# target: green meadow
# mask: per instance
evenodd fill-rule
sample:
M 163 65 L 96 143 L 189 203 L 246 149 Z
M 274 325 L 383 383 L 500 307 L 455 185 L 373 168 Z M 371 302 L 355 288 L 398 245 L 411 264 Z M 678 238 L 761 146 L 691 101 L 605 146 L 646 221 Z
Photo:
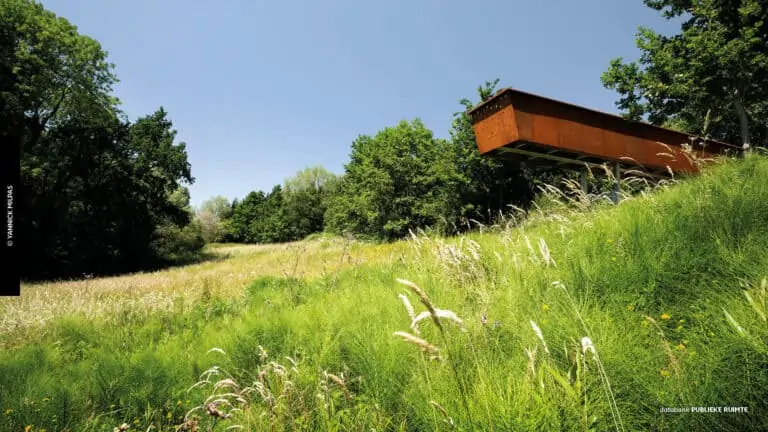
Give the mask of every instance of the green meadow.
M 470 431 L 695 431 L 768 431 L 768 297 L 768 157 L 752 155 L 707 169 L 698 177 L 670 182 L 619 203 L 587 203 L 585 199 L 542 199 L 535 210 L 525 214 L 510 213 L 496 226 L 482 226 L 470 234 L 446 239 L 421 230 L 402 242 L 379 244 L 322 236 L 284 245 L 208 247 L 215 260 L 153 273 L 23 285 L 21 298 L 0 299 L 0 431 L 297 431 Z M 661 412 L 663 408 L 688 409 L 692 407 L 738 407 L 738 412 Z

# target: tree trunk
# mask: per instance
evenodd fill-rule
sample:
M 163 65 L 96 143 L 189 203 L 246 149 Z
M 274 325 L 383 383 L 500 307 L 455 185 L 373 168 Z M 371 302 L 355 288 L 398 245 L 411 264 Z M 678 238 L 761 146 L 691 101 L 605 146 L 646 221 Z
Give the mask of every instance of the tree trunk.
M 741 98 L 742 94 L 737 91 L 737 97 L 734 102 L 734 106 L 739 120 L 741 139 L 742 139 L 742 146 L 744 150 L 748 150 L 750 147 L 749 120 Z

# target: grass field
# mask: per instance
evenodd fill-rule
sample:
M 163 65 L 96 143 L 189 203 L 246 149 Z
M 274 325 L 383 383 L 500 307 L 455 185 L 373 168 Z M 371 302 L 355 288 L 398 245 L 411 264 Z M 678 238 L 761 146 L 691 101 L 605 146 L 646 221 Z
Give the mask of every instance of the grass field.
M 505 223 L 469 235 L 447 239 L 420 232 L 407 241 L 377 245 L 324 237 L 286 245 L 210 247 L 220 258 L 203 263 L 154 273 L 23 286 L 21 298 L 0 300 L 0 431 L 110 431 L 128 427 L 130 431 L 223 430 L 421 431 L 425 430 L 768 431 L 768 286 L 768 157 L 752 156 L 705 171 L 703 175 L 621 203 L 583 208 L 551 203 L 520 221 L 510 216 Z M 661 408 L 744 407 L 748 412 L 661 413 Z

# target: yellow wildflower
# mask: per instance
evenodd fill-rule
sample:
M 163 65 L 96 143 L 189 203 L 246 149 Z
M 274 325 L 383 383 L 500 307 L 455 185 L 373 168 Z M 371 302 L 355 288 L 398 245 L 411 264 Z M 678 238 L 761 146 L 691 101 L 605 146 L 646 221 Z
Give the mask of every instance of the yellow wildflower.
M 661 319 L 664 320 L 668 320 L 672 317 L 670 315 L 666 313 L 662 313 L 660 316 Z
M 661 376 L 664 377 L 668 377 L 670 374 L 668 370 L 666 369 L 662 369 L 660 372 Z
M 542 310 L 545 312 L 549 310 L 549 305 L 547 304 L 543 304 L 542 306 Z
M 635 310 L 635 306 L 631 304 L 627 305 L 626 309 L 629 311 L 633 311 Z

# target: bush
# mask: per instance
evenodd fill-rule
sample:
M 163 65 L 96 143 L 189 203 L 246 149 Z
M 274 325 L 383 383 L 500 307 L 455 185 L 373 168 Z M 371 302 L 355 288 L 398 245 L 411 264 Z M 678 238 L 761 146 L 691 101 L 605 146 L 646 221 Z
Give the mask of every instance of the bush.
M 193 222 L 183 228 L 173 225 L 164 225 L 159 227 L 155 232 L 151 247 L 156 257 L 162 261 L 175 261 L 181 259 L 188 258 L 199 253 L 206 244 L 200 224 L 196 222 Z

